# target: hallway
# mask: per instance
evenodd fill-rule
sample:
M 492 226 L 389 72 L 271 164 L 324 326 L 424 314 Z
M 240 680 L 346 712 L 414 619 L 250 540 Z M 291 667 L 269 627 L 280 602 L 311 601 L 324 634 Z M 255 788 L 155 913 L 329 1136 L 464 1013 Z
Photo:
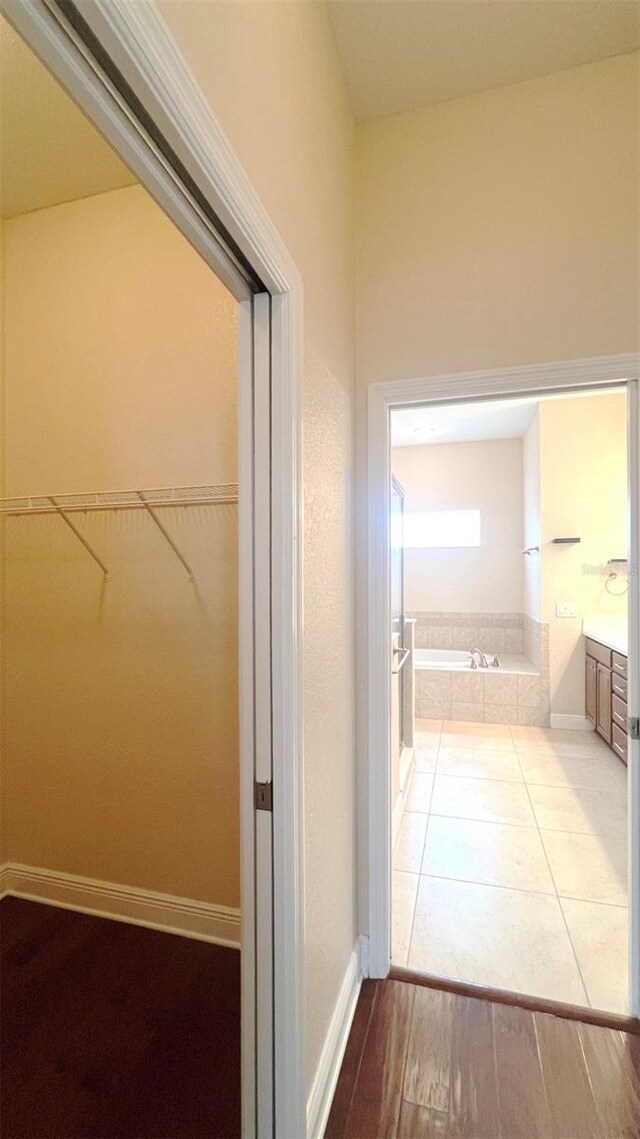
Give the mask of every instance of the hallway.
M 447 1135 L 470 1139 L 599 1139 L 608 1136 L 623 1139 L 636 1137 L 640 1116 L 639 1037 L 621 1032 L 396 981 L 365 981 L 360 995 L 324 1139 L 433 1139 Z

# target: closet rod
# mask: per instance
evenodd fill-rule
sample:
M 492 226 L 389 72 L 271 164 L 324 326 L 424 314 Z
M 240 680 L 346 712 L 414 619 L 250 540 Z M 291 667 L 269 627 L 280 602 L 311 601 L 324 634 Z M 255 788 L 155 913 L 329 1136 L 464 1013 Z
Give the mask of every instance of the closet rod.
M 238 500 L 238 484 L 222 484 L 220 485 L 180 487 L 140 490 L 51 495 L 24 496 L 0 499 L 0 514 L 19 516 L 41 514 L 63 513 L 138 509 L 147 511 L 149 506 L 154 508 L 236 504 Z

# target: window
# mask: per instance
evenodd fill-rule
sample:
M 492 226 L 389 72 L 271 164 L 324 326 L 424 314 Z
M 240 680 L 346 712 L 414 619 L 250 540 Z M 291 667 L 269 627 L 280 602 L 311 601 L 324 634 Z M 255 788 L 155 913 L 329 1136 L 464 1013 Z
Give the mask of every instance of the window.
M 476 547 L 481 545 L 481 519 L 479 510 L 441 510 L 437 511 L 407 511 L 404 516 L 402 542 L 405 549 L 433 548 Z

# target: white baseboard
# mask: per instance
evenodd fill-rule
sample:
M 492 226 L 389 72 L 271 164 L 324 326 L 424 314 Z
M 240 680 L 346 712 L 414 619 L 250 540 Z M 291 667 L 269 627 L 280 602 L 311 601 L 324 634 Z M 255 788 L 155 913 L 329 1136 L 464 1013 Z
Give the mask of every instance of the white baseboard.
M 360 947 L 357 943 L 350 957 L 333 1013 L 307 1103 L 307 1139 L 322 1139 L 326 1126 L 362 982 L 359 955 Z
M 586 716 L 569 714 L 557 714 L 551 713 L 550 718 L 550 729 L 561 730 L 588 731 L 594 731 L 594 725 Z
M 241 933 L 240 910 L 152 891 L 14 863 L 6 863 L 0 869 L 0 892 L 3 896 L 7 894 L 85 913 L 151 928 L 235 948 L 240 948 Z

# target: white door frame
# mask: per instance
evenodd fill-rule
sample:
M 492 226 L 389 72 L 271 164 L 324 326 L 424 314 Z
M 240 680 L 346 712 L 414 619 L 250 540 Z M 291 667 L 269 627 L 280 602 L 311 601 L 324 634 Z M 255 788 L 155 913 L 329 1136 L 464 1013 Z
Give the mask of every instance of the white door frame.
M 79 3 L 81 21 L 72 5 L 51 0 L 0 0 L 4 15 L 76 101 L 240 303 L 239 335 L 240 513 L 241 610 L 240 629 L 242 911 L 243 919 L 242 988 L 242 1063 L 243 1137 L 298 1139 L 306 1135 L 306 1093 L 304 1069 L 302 691 L 302 476 L 301 463 L 302 283 L 300 274 L 250 183 L 153 0 L 93 0 Z M 273 813 L 254 810 L 254 781 L 272 776 Z M 141 128 L 138 113 L 152 134 Z M 116 83 L 109 64 L 120 74 Z
M 639 548 L 639 514 L 638 379 L 640 375 L 640 356 L 624 355 L 495 370 L 444 375 L 370 385 L 368 396 L 367 684 L 367 737 L 363 753 L 364 784 L 368 807 L 365 849 L 366 865 L 360 867 L 360 884 L 367 893 L 370 977 L 385 978 L 390 971 L 391 912 L 391 863 L 389 763 L 390 750 L 389 555 L 390 410 L 425 403 L 442 404 L 579 390 L 627 381 L 629 394 L 629 524 L 629 717 L 640 715 Z M 630 1012 L 640 1015 L 640 743 L 629 739 L 630 964 L 629 969 Z

